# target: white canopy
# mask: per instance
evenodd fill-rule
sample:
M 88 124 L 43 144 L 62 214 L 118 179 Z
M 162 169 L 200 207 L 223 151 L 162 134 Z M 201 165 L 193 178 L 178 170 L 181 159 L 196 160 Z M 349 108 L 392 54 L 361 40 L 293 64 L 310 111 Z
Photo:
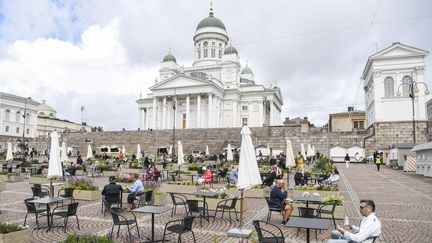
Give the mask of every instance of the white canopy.
M 67 162 L 68 160 L 67 151 L 65 142 L 62 142 L 61 155 L 61 162 Z
M 286 159 L 286 168 L 294 167 L 295 165 L 295 161 L 292 146 L 291 142 L 288 138 L 287 142 Z
M 54 178 L 62 177 L 63 175 L 62 167 L 60 157 L 59 135 L 57 132 L 58 131 L 53 131 L 50 136 L 51 138 L 50 156 L 48 166 L 48 173 L 47 178 L 51 179 Z
M 12 161 L 13 159 L 13 153 L 12 146 L 11 142 L 8 142 L 7 144 L 7 148 L 6 161 Z
M 93 154 L 92 149 L 90 143 L 88 146 L 86 159 L 88 159 L 93 158 Z
M 228 161 L 232 161 L 234 160 L 231 146 L 232 145 L 228 144 L 227 149 L 227 159 Z
M 184 158 L 183 148 L 182 145 L 181 141 L 178 141 L 178 150 L 177 148 L 178 156 L 178 165 L 181 165 L 185 163 Z
M 250 129 L 246 126 L 244 126 L 241 131 L 242 138 L 241 145 L 240 161 L 239 162 L 238 174 L 237 189 L 248 189 L 258 185 L 262 184 L 257 162 L 254 149 L 254 145 L 252 144 L 251 133 Z
M 142 157 L 141 153 L 141 149 L 140 144 L 137 144 L 137 151 L 136 156 L 137 160 L 141 159 Z

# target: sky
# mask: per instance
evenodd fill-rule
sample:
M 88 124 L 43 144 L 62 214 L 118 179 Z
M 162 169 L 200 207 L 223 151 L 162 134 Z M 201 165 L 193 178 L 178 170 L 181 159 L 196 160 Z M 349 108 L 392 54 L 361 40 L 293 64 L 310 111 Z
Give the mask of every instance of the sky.
M 193 37 L 197 24 L 208 15 L 209 1 L 195 0 L 0 0 L 0 91 L 28 97 L 40 102 L 44 100 L 57 111 L 57 117 L 76 122 L 81 122 L 81 106 L 85 107 L 82 117 L 90 126 L 102 126 L 105 130 L 138 129 L 138 107 L 135 101 L 150 92 L 149 88 L 157 77 L 160 63 L 170 48 L 181 66 L 190 67 L 193 61 Z M 363 82 L 360 78 L 369 56 L 398 42 L 432 52 L 432 0 L 274 0 L 213 0 L 215 16 L 224 22 L 232 44 L 238 50 L 242 67 L 247 63 L 254 73 L 256 83 L 269 87 L 273 85 L 280 87 L 283 97 L 282 118 L 306 117 L 318 127 L 326 124 L 330 113 L 346 111 L 349 105 L 364 111 Z M 425 77 L 428 84 L 432 89 L 432 56 L 427 56 Z

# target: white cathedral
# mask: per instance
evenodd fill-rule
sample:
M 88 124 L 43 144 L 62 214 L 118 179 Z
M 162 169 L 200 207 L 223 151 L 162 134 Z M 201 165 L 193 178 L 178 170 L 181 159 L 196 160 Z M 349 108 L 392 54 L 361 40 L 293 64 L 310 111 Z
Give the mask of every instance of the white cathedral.
M 259 127 L 267 125 L 281 125 L 281 109 L 283 101 L 280 89 L 274 86 L 269 88 L 256 84 L 252 70 L 247 64 L 242 70 L 237 50 L 233 46 L 228 44 L 229 38 L 224 23 L 214 16 L 212 7 L 210 9 L 209 16 L 198 23 L 194 37 L 194 61 L 192 67 L 185 67 L 178 65 L 175 56 L 170 52 L 163 59 L 160 65 L 159 76 L 159 82 L 156 78 L 154 85 L 150 87 L 151 93 L 145 98 L 141 98 L 137 101 L 140 114 L 139 119 L 139 128 L 144 129 L 169 129 L 174 126 L 181 129 L 194 128 L 218 128 L 239 127 L 246 125 L 253 127 Z

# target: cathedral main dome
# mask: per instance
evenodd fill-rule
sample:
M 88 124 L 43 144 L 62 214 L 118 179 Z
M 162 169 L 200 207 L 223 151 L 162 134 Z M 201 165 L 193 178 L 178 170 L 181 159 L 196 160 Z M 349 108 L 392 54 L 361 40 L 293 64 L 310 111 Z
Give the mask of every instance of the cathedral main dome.
M 220 28 L 224 30 L 226 30 L 226 28 L 223 22 L 219 19 L 215 17 L 214 18 L 213 12 L 210 12 L 209 15 L 209 17 L 205 18 L 198 23 L 196 30 L 207 27 L 215 27 Z

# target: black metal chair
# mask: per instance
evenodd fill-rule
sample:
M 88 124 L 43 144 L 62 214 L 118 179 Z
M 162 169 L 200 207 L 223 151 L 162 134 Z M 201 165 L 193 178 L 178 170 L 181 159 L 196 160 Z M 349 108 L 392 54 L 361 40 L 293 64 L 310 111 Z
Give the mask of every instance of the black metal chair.
M 122 206 L 122 193 L 109 193 L 102 196 L 102 204 L 101 211 L 104 215 L 105 217 L 105 212 L 111 208 L 112 204 L 114 204 L 118 205 L 116 206 L 121 208 Z
M 52 223 L 54 220 L 54 216 L 57 216 L 64 219 L 64 223 L 63 228 L 64 226 L 64 231 L 66 234 L 66 230 L 68 222 L 68 218 L 72 216 L 75 216 L 77 223 L 78 228 L 80 231 L 79 220 L 77 214 L 78 202 L 77 202 L 69 204 L 60 206 L 59 206 L 55 208 L 54 209 L 51 214 L 51 219 Z M 67 209 L 66 210 L 62 209 L 64 208 L 67 207 Z
M 34 203 L 28 201 L 34 200 L 34 198 L 24 199 L 24 203 L 26 206 L 27 212 L 25 216 L 24 224 L 24 228 L 26 226 L 26 222 L 28 214 L 35 214 L 36 222 L 38 229 L 39 227 L 39 225 L 38 218 L 42 217 L 45 215 L 46 217 L 46 214 L 42 214 L 47 212 L 46 208 L 44 209 L 40 208 L 42 209 L 36 208 L 36 207 Z
M 71 202 L 72 204 L 75 200 L 73 196 L 73 191 L 74 193 L 75 188 L 61 188 L 58 192 L 58 197 L 67 198 L 71 200 Z M 61 191 L 65 192 L 62 194 L 60 194 Z
M 261 220 L 253 220 L 253 225 L 257 233 L 259 242 L 262 243 L 281 243 L 285 242 L 285 238 L 283 233 L 281 229 L 277 226 L 271 223 Z M 263 232 L 267 235 L 271 235 L 269 236 L 264 236 Z M 276 232 L 280 233 L 278 234 L 274 233 Z
M 319 217 L 317 213 L 315 208 L 303 207 L 298 207 L 299 213 L 299 217 L 308 218 L 317 218 Z M 299 227 L 297 230 L 297 236 L 298 236 L 300 229 Z M 316 236 L 316 240 L 317 238 L 317 230 L 315 230 Z
M 45 197 L 50 195 L 49 192 L 49 190 L 41 187 L 39 183 L 39 185 L 38 187 L 36 183 L 33 187 L 31 187 L 33 195 L 33 197 L 38 197 L 40 198 Z
M 152 204 L 153 194 L 153 190 L 148 190 L 146 191 L 141 194 L 136 196 L 139 196 L 139 199 L 135 201 L 137 201 L 137 207 L 145 206 L 146 205 L 150 205 Z
M 165 225 L 165 227 L 162 242 L 165 242 L 165 236 L 169 234 L 177 233 L 179 235 L 178 238 L 178 242 L 181 242 L 181 238 L 182 234 L 189 232 L 191 232 L 194 240 L 194 242 L 196 242 L 194 232 L 192 231 L 193 221 L 195 217 L 191 216 L 187 216 L 182 219 L 170 221 Z M 182 222 L 179 224 L 174 224 L 172 223 Z M 169 231 L 172 233 L 167 233 L 165 232 Z
M 337 201 L 333 201 L 329 204 L 330 203 L 321 203 L 318 207 L 316 211 L 317 211 L 317 213 L 318 217 L 322 217 L 322 214 L 327 214 L 332 216 L 333 224 L 334 222 L 334 226 L 336 229 L 336 226 L 334 214 L 335 209 L 337 205 Z M 331 207 L 331 209 L 323 209 L 326 207 Z
M 187 214 L 190 214 L 188 215 L 193 216 L 194 213 L 197 213 L 199 218 L 200 218 L 200 225 L 202 228 L 202 218 L 205 218 L 207 214 L 208 217 L 209 216 L 208 209 L 208 203 L 200 200 L 187 200 L 188 209 Z M 199 204 L 201 203 L 202 205 Z
M 227 211 L 229 212 L 229 218 L 231 223 L 231 211 L 234 210 L 237 222 L 238 221 L 239 221 L 237 214 L 236 208 L 236 204 L 238 200 L 238 196 L 235 196 L 235 197 L 227 199 L 221 201 L 217 204 L 215 213 L 214 217 L 216 218 L 216 216 L 219 210 L 222 210 L 222 216 L 221 216 L 223 219 L 224 212 Z
M 283 218 L 284 208 L 276 207 L 273 206 L 278 203 L 272 201 L 270 198 L 271 197 L 265 197 L 265 199 L 267 203 L 269 210 L 267 217 L 267 221 L 270 221 L 272 213 L 272 212 L 276 212 L 281 213 L 281 214 Z
M 136 217 L 135 214 L 129 211 L 122 210 L 121 208 L 116 207 L 112 207 L 110 210 L 112 217 L 113 221 L 113 225 L 110 233 L 110 237 L 112 237 L 113 229 L 114 231 L 114 226 L 118 225 L 117 237 L 119 237 L 120 227 L 120 226 L 125 225 L 127 226 L 128 234 L 129 234 L 129 238 L 131 238 L 131 234 L 130 230 L 134 227 L 136 227 L 138 237 L 140 237 L 139 230 Z M 122 213 L 124 212 L 128 212 L 130 216 L 131 214 L 133 217 L 133 219 L 130 219 L 130 217 L 126 217 L 126 215 Z
M 187 200 L 188 200 L 185 195 L 174 193 L 169 193 L 170 196 L 172 200 L 173 206 L 171 214 L 172 217 L 176 212 L 176 207 L 179 206 L 184 206 L 185 208 L 185 212 L 187 212 Z

